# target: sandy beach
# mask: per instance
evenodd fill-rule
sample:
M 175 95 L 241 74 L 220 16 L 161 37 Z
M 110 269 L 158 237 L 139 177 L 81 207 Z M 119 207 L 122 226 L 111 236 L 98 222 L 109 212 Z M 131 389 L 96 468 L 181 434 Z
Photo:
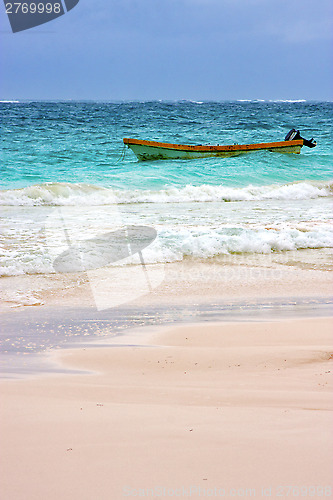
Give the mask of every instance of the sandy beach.
M 333 492 L 333 390 L 332 386 L 333 332 L 332 113 L 329 62 L 331 34 L 327 0 L 317 9 L 303 1 L 301 9 L 292 2 L 244 2 L 227 1 L 123 2 L 83 2 L 75 0 L 53 3 L 7 3 L 3 33 L 5 78 L 0 103 L 1 141 L 0 218 L 0 500 L 77 500 L 253 498 L 329 498 Z M 164 144 L 162 155 L 126 147 L 134 142 L 149 145 L 152 141 Z M 192 152 L 205 149 L 210 155 L 192 159 Z M 222 148 L 229 157 L 209 156 Z
M 1 492 L 4 499 L 86 499 L 155 498 L 257 497 L 286 498 L 290 496 L 331 497 L 331 471 L 333 455 L 332 394 L 332 318 L 313 318 L 197 324 L 149 330 L 136 345 L 61 351 L 57 358 L 64 366 L 88 372 L 80 375 L 47 376 L 1 382 Z

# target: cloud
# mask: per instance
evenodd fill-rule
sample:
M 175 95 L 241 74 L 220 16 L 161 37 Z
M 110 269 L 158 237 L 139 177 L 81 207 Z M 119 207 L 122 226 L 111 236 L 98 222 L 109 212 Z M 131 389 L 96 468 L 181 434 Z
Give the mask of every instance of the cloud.
M 75 18 L 67 19 L 67 23 L 75 23 L 72 30 L 83 31 L 90 36 L 99 37 L 103 34 L 111 37 L 116 34 L 131 37 L 144 37 L 157 40 L 178 40 L 183 41 L 187 39 L 198 40 L 202 39 L 209 40 L 241 41 L 262 38 L 263 42 L 273 37 L 287 43 L 305 43 L 317 40 L 330 40 L 333 31 L 331 23 L 333 2 L 329 0 L 320 0 L 319 8 L 314 8 L 312 0 L 152 0 L 95 0 L 91 2 L 81 2 L 76 9 Z
M 2 84 L 5 97 L 25 96 L 87 98 L 186 98 L 190 95 L 198 99 L 259 97 L 289 98 L 290 88 L 297 88 L 299 98 L 325 98 L 330 95 L 329 86 L 331 39 L 330 18 L 332 0 L 320 0 L 315 10 L 312 0 L 107 0 L 81 1 L 74 10 L 49 24 L 51 33 L 42 28 L 19 34 L 2 35 L 3 50 L 1 55 L 6 78 Z

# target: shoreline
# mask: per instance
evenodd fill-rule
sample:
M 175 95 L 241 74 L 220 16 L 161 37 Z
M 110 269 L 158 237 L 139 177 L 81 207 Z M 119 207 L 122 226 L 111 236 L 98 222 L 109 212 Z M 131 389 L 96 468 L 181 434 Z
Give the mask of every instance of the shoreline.
M 331 487 L 331 465 L 333 457 L 331 413 L 333 408 L 331 370 L 333 348 L 331 334 L 332 318 L 306 318 L 269 321 L 206 323 L 167 327 L 157 331 L 146 332 L 141 345 L 115 345 L 113 349 L 98 348 L 66 350 L 58 353 L 64 366 L 82 373 L 0 382 L 2 395 L 1 422 L 3 438 L 1 460 L 2 490 L 7 500 L 22 498 L 102 499 L 134 497 L 158 497 L 158 492 L 178 490 L 184 496 L 201 497 L 204 491 L 224 491 L 224 498 L 235 496 L 232 490 L 251 489 L 258 497 L 263 488 L 274 497 L 278 497 L 279 488 L 293 488 Z
M 101 500 L 128 498 L 190 497 L 285 496 L 289 487 L 316 495 L 331 488 L 331 465 L 333 458 L 331 414 L 333 407 L 331 372 L 333 346 L 331 332 L 333 322 L 330 271 L 288 268 L 232 267 L 186 262 L 168 265 L 165 281 L 151 293 L 118 307 L 98 311 L 86 282 L 57 275 L 55 283 L 46 282 L 45 305 L 23 306 L 2 312 L 5 340 L 19 353 L 12 369 L 23 378 L 1 379 L 0 427 L 3 435 L 0 474 L 1 489 L 7 500 L 30 498 Z M 63 291 L 60 300 L 54 293 L 55 289 Z
M 119 345 L 128 346 L 144 342 L 150 332 L 160 332 L 167 328 L 195 324 L 247 322 L 268 322 L 283 319 L 288 320 L 333 317 L 333 300 L 326 296 L 304 297 L 295 297 L 247 298 L 246 300 L 234 297 L 227 301 L 212 296 L 193 303 L 188 300 L 177 304 L 149 301 L 99 312 L 94 308 L 82 308 L 51 306 L 32 308 L 24 308 L 18 311 L 2 314 L 1 352 L 0 356 L 1 370 L 0 379 L 18 379 L 43 375 L 56 375 L 65 371 L 56 361 L 58 351 L 66 351 L 70 349 L 92 349 L 100 346 L 111 347 Z
M 91 104 L 75 102 L 69 103 L 4 104 L 6 157 L 3 181 L 8 189 L 1 190 L 3 237 L 1 276 L 0 391 L 0 490 L 5 500 L 120 500 L 124 498 L 279 498 L 332 496 L 333 431 L 332 334 L 333 323 L 332 154 L 329 134 L 332 104 L 325 102 L 314 104 L 202 102 L 132 102 Z M 147 138 L 198 144 L 238 143 L 267 142 L 288 123 L 301 124 L 303 131 L 315 131 L 318 148 L 294 156 L 265 152 L 222 160 L 212 158 L 190 161 L 142 162 L 120 150 L 125 131 L 144 132 Z
M 124 297 L 123 303 L 143 304 L 165 302 L 171 303 L 191 300 L 208 301 L 212 299 L 251 299 L 255 298 L 293 296 L 301 297 L 308 296 L 333 296 L 332 267 L 329 263 L 332 255 L 330 247 L 322 249 L 308 249 L 274 254 L 222 255 L 218 258 L 204 260 L 188 258 L 178 262 L 151 264 L 147 265 L 148 275 L 158 280 L 152 289 L 147 289 L 132 297 L 130 293 Z M 29 274 L 14 276 L 4 276 L 0 279 L 2 292 L 1 307 L 2 312 L 16 311 L 26 307 L 40 308 L 45 306 L 74 307 L 96 307 L 96 298 L 91 285 L 103 281 L 103 275 L 94 276 L 90 273 L 81 272 L 77 273 Z M 121 285 L 126 293 L 126 280 L 139 280 L 137 273 L 139 265 L 110 268 L 110 272 L 118 272 L 122 273 L 126 279 Z M 104 303 L 99 291 L 100 302 Z M 113 307 L 111 301 L 106 307 Z M 117 293 L 123 293 L 120 287 Z M 109 280 L 114 279 L 111 274 Z

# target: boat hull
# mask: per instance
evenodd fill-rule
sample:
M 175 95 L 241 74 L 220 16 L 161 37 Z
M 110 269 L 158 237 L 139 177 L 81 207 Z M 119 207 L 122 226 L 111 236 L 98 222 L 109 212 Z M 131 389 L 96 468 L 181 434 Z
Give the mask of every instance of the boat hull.
M 283 141 L 271 143 L 264 143 L 243 145 L 215 146 L 202 146 L 180 145 L 156 142 L 154 141 L 146 141 L 124 138 L 122 142 L 130 148 L 140 161 L 144 161 L 164 159 L 191 159 L 215 157 L 231 157 L 246 153 L 265 150 L 283 153 L 290 153 L 299 154 L 303 145 L 303 140 L 289 141 Z

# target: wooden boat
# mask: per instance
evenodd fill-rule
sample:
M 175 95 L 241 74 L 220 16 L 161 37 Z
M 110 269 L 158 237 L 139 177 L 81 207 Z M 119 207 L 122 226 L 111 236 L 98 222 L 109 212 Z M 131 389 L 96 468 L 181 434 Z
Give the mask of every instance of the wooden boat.
M 226 157 L 235 156 L 245 153 L 265 150 L 283 153 L 294 153 L 299 154 L 304 144 L 312 148 L 317 144 L 312 139 L 308 141 L 300 136 L 299 131 L 292 130 L 287 135 L 284 141 L 276 142 L 238 145 L 240 144 L 227 145 L 223 146 L 219 145 L 183 145 L 166 143 L 128 138 L 123 139 L 124 144 L 128 146 L 141 161 L 149 160 L 170 159 L 189 159 L 213 157 Z M 295 132 L 294 137 L 292 132 Z

